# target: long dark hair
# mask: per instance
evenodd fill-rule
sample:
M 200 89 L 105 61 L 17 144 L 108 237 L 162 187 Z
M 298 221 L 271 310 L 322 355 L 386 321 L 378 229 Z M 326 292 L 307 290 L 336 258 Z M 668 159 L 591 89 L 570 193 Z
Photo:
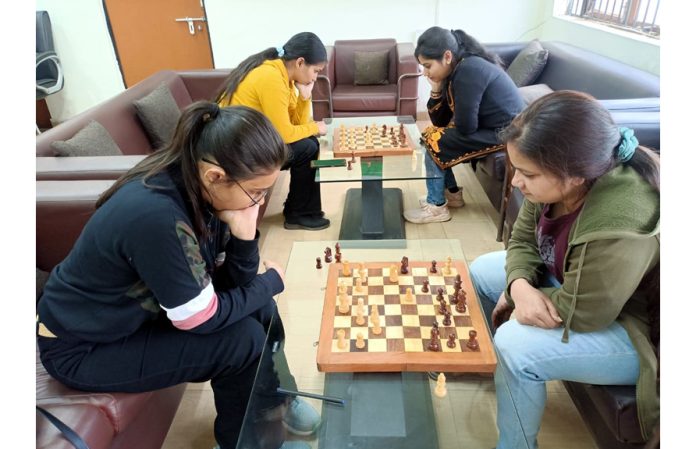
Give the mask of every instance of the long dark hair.
M 324 45 L 317 35 L 311 32 L 301 32 L 291 37 L 282 47 L 284 54 L 280 56 L 277 48 L 271 47 L 250 56 L 241 62 L 236 68 L 232 70 L 220 89 L 215 96 L 214 101 L 218 103 L 224 99 L 232 96 L 236 90 L 238 86 L 247 75 L 247 74 L 267 60 L 280 58 L 284 61 L 290 61 L 302 57 L 308 65 L 314 65 L 327 62 L 327 53 Z
M 450 50 L 454 56 L 455 63 L 468 56 L 478 56 L 503 68 L 503 63 L 500 57 L 496 54 L 489 51 L 473 37 L 460 30 L 448 30 L 437 26 L 433 26 L 421 34 L 418 39 L 415 54 L 416 58 L 422 56 L 428 59 L 435 59 L 439 60 L 443 58 L 445 51 Z
M 103 204 L 123 185 L 136 178 L 141 178 L 145 186 L 156 188 L 147 184 L 148 179 L 170 168 L 176 168 L 180 170 L 187 201 L 192 209 L 192 221 L 197 235 L 205 235 L 206 230 L 204 213 L 205 203 L 202 193 L 204 187 L 200 180 L 198 163 L 203 156 L 217 162 L 227 175 L 229 182 L 247 180 L 273 171 L 281 167 L 287 159 L 287 147 L 269 120 L 261 113 L 245 106 L 239 106 L 220 108 L 217 104 L 205 101 L 199 101 L 186 108 L 182 113 L 171 141 L 164 147 L 146 158 L 122 176 L 106 191 L 101 195 L 96 204 L 97 209 Z
M 580 177 L 586 180 L 585 186 L 588 190 L 597 179 L 622 163 L 618 157 L 617 150 L 622 138 L 618 128 L 610 114 L 598 101 L 588 94 L 574 91 L 557 91 L 538 99 L 512 120 L 509 126 L 502 131 L 499 136 L 502 142 L 513 143 L 518 151 L 545 171 L 553 173 L 563 180 L 572 177 Z M 657 153 L 645 146 L 638 146 L 633 157 L 623 164 L 633 167 L 659 193 L 660 175 L 660 159 Z

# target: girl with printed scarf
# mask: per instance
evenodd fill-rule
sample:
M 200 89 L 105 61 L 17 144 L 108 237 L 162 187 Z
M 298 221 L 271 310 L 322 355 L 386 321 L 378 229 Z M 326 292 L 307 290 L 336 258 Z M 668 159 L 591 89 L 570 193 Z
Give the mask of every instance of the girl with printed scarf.
M 433 125 L 422 132 L 428 153 L 425 159 L 427 174 L 431 177 L 426 180 L 427 196 L 420 199 L 420 208 L 403 212 L 405 219 L 413 223 L 443 222 L 452 219 L 448 208 L 464 206 L 462 191 L 458 186 L 452 170 L 454 165 L 500 150 L 498 131 L 506 126 L 525 106 L 515 84 L 502 67 L 500 57 L 490 53 L 475 39 L 461 30 L 448 30 L 438 27 L 431 27 L 419 37 L 415 51 L 415 56 L 423 67 L 424 75 L 431 86 L 430 98 L 427 104 L 428 112 Z
M 558 91 L 535 101 L 502 132 L 502 141 L 507 143 L 508 157 L 514 169 L 512 184 L 526 196 L 515 223 L 507 250 L 483 255 L 471 264 L 471 277 L 494 334 L 499 363 L 495 374 L 498 406 L 499 449 L 537 448 L 537 437 L 546 401 L 546 380 L 563 380 L 604 385 L 636 385 L 638 413 L 644 438 L 648 438 L 659 419 L 659 400 L 656 390 L 656 336 L 651 334 L 651 321 L 659 311 L 660 214 L 659 183 L 660 162 L 657 153 L 639 145 L 631 129 L 617 127 L 609 113 L 593 98 L 580 92 Z
M 211 102 L 196 102 L 183 111 L 170 144 L 138 163 L 99 198 L 96 209 L 69 254 L 51 273 L 38 304 L 37 337 L 41 360 L 49 375 L 73 389 L 96 392 L 147 392 L 187 382 L 210 381 L 216 406 L 215 436 L 222 449 L 235 448 L 272 317 L 277 313 L 273 297 L 284 289 L 284 269 L 273 261 L 263 261 L 265 272 L 259 274 L 258 232 L 256 226 L 259 210 L 287 157 L 287 147 L 266 117 L 249 107 L 222 108 Z M 289 406 L 283 419 L 299 433 L 311 433 L 319 424 L 319 417 L 309 404 L 296 398 L 288 405 L 281 398 L 269 397 L 268 408 Z M 297 390 L 285 363 L 283 373 L 291 389 Z
M 232 71 L 215 98 L 221 106 L 242 105 L 255 109 L 266 115 L 290 149 L 289 160 L 281 169 L 290 169 L 290 182 L 288 196 L 284 205 L 285 229 L 322 230 L 331 224 L 322 211 L 320 184 L 315 181 L 316 169 L 310 166 L 312 160 L 317 160 L 319 152 L 319 142 L 315 136 L 327 134 L 326 123 L 313 121 L 311 117 L 311 93 L 318 74 L 325 66 L 327 59 L 326 49 L 321 41 L 314 33 L 304 32 L 292 36 L 283 46 L 269 48 L 244 60 Z

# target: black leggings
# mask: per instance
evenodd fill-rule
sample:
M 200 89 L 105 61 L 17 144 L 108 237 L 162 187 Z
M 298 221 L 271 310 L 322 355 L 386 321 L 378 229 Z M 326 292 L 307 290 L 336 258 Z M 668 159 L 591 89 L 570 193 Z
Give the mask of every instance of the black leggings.
M 287 145 L 290 149 L 290 156 L 288 161 L 282 169 L 290 169 L 290 179 L 289 192 L 285 202 L 283 214 L 287 218 L 309 215 L 318 215 L 322 212 L 320 184 L 315 181 L 316 169 L 310 167 L 311 160 L 317 160 L 319 153 L 319 143 L 316 137 L 312 136 Z
M 198 382 L 211 381 L 217 414 L 215 422 L 215 437 L 222 449 L 234 448 L 237 442 L 271 318 L 276 311 L 275 301 L 267 306 L 214 334 L 199 334 L 178 330 L 164 317 L 143 326 L 134 334 L 124 339 L 109 343 L 70 343 L 54 338 L 37 337 L 42 363 L 50 375 L 71 388 L 93 392 L 123 392 L 132 393 L 152 391 L 186 382 Z M 283 385 L 295 391 L 296 385 L 287 368 L 287 363 L 278 363 L 281 373 L 273 372 L 273 364 L 264 363 L 272 369 L 265 377 L 271 383 L 279 383 L 278 375 L 284 377 Z M 269 408 L 284 401 L 280 396 L 269 396 Z

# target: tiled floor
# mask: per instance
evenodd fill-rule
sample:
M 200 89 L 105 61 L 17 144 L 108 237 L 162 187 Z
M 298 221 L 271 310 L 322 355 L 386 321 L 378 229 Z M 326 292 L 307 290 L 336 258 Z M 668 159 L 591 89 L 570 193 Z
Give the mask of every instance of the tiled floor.
M 454 170 L 457 179 L 464 188 L 465 208 L 451 210 L 453 217 L 450 222 L 421 225 L 406 224 L 407 236 L 418 239 L 458 239 L 468 262 L 485 253 L 503 249 L 502 244 L 495 241 L 496 230 L 495 223 L 496 212 L 489 203 L 469 165 L 458 165 Z M 261 258 L 274 260 L 286 266 L 294 241 L 324 240 L 335 241 L 338 237 L 346 189 L 353 187 L 360 187 L 358 183 L 328 183 L 322 185 L 323 208 L 332 225 L 323 231 L 288 231 L 283 228 L 282 203 L 287 195 L 289 176 L 287 172 L 283 172 L 276 183 L 261 228 Z M 164 444 L 163 449 L 210 449 L 215 445 L 212 428 L 215 412 L 212 392 L 208 383 L 189 385 Z M 562 385 L 558 382 L 550 382 L 547 387 L 548 401 L 539 437 L 540 448 L 592 449 L 596 448 L 583 422 Z M 487 387 L 473 389 L 478 394 L 484 391 L 490 399 L 485 411 L 480 407 L 474 414 L 466 405 L 472 401 L 467 397 L 468 389 L 463 385 L 458 388 L 456 380 L 448 381 L 448 387 L 452 392 L 444 407 L 448 409 L 437 413 L 451 413 L 454 426 L 471 426 L 473 432 L 482 432 L 470 424 L 476 419 L 476 413 L 494 414 L 496 408 L 493 381 L 484 379 Z M 400 187 L 403 191 L 405 208 L 417 207 L 419 195 L 425 195 L 425 183 L 421 181 L 385 182 L 385 187 Z M 298 382 L 305 389 L 310 390 L 316 366 L 313 358 L 306 358 L 308 366 L 292 367 Z M 496 435 L 489 430 L 490 435 L 479 435 L 477 440 L 487 442 L 487 449 L 495 443 Z M 447 446 L 455 448 L 474 447 L 463 440 L 449 442 Z M 283 318 L 290 321 L 293 314 L 302 315 L 302 310 L 286 308 Z

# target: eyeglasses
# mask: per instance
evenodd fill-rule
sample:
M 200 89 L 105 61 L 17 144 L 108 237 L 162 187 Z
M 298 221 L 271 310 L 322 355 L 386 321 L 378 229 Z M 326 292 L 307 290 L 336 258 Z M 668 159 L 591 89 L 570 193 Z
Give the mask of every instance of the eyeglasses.
M 265 197 L 268 193 L 268 190 L 264 190 L 259 193 L 256 198 L 249 194 L 244 188 L 238 181 L 233 179 L 233 181 L 245 194 L 252 202 L 246 207 L 252 207 L 259 204 Z M 202 156 L 201 160 L 208 163 L 215 165 L 221 168 L 224 168 L 218 163 L 210 160 Z

